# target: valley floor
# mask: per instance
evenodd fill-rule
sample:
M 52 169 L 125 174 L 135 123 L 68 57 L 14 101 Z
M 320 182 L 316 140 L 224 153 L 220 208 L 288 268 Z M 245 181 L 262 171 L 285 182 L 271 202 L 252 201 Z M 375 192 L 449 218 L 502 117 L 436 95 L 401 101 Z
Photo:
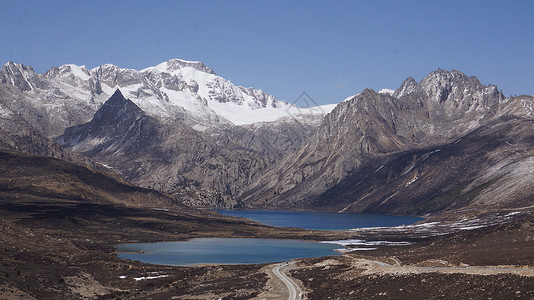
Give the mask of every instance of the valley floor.
M 22 200 L 0 193 L 0 294 L 0 299 L 15 299 L 19 297 L 25 299 L 90 299 L 94 298 L 111 299 L 119 298 L 142 299 L 149 297 L 153 299 L 196 299 L 222 298 L 231 299 L 248 299 L 262 293 L 268 277 L 261 269 L 263 265 L 244 265 L 177 267 L 146 264 L 117 258 L 114 246 L 121 243 L 149 242 L 182 240 L 198 237 L 250 237 L 308 239 L 320 240 L 334 237 L 334 233 L 311 232 L 297 229 L 279 229 L 207 212 L 200 215 L 190 215 L 178 212 L 100 204 L 86 204 L 55 199 L 46 199 L 26 197 Z
M 401 246 L 378 246 L 376 250 L 353 252 L 338 256 L 297 260 L 288 267 L 282 267 L 280 271 L 299 285 L 305 299 L 436 299 L 440 298 L 505 299 L 534 297 L 534 218 L 528 209 L 499 223 L 489 223 L 482 227 L 453 233 L 426 237 L 417 236 L 414 231 L 384 230 L 325 232 L 272 228 L 253 223 L 215 215 L 196 216 L 166 211 L 108 205 L 86 204 L 46 199 L 11 199 L 4 194 L 0 208 L 0 299 L 94 299 L 214 299 L 273 299 L 287 297 L 287 287 L 282 283 L 273 281 L 274 265 L 231 265 L 188 267 L 163 266 L 118 259 L 114 253 L 114 246 L 120 243 L 180 240 L 196 237 L 262 237 L 324 240 L 351 239 L 408 241 L 414 244 Z M 428 221 L 454 224 L 465 218 L 465 213 L 457 212 L 441 219 Z M 483 212 L 480 217 L 492 215 L 492 212 Z

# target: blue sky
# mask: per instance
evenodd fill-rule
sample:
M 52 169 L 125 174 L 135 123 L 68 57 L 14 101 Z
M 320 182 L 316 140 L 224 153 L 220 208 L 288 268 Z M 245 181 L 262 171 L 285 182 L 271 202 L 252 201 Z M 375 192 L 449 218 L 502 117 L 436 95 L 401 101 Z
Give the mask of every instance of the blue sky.
M 53 66 L 72 63 L 92 68 L 105 63 L 113 63 L 121 67 L 140 69 L 174 58 L 203 61 L 220 75 L 239 85 L 260 88 L 280 99 L 292 102 L 304 91 L 321 104 L 337 102 L 366 88 L 397 88 L 407 76 L 411 76 L 418 80 L 437 68 L 456 69 L 479 78 L 483 84 L 497 84 L 505 94 L 534 94 L 534 1 L 245 1 L 19 1 L 9 0 L 2 3 L 0 62 L 14 61 L 32 66 L 41 73 Z

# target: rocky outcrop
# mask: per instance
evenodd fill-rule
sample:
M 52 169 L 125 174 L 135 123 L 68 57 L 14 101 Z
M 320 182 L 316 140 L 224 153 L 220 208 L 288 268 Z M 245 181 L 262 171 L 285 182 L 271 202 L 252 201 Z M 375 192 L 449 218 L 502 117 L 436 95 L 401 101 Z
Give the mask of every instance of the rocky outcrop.
M 36 88 L 43 89 L 49 88 L 45 79 L 42 75 L 36 73 L 31 66 L 26 66 L 21 64 L 17 64 L 10 61 L 3 66 L 0 70 L 0 83 L 5 84 L 9 84 L 14 86 L 20 89 L 21 91 L 26 92 L 30 91 Z

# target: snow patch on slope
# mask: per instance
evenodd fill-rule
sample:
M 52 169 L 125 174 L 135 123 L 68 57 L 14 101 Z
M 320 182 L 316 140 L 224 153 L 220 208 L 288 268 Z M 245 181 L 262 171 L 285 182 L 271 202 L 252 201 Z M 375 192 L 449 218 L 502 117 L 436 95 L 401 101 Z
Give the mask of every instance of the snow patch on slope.
M 3 118 L 9 118 L 15 114 L 10 110 L 2 106 L 0 106 L 0 117 Z
M 342 102 L 346 102 L 359 95 L 359 93 L 352 95 L 344 99 Z
M 83 80 L 89 80 L 90 78 L 89 72 L 88 71 L 84 65 L 80 66 L 79 66 L 72 64 L 68 64 L 61 67 L 68 67 L 74 76 Z
M 393 95 L 395 92 L 395 90 L 391 89 L 383 88 L 385 89 L 381 89 L 378 93 L 378 94 L 382 94 Z

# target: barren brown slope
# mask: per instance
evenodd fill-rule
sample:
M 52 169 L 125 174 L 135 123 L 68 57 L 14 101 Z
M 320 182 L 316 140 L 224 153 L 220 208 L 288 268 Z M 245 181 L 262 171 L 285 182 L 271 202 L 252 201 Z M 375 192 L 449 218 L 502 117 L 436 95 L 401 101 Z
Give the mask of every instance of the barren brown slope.
M 83 165 L 57 159 L 35 155 L 4 151 L 0 151 L 0 193 L 4 199 L 14 197 L 25 198 L 23 197 L 50 199 L 62 199 L 66 201 L 73 201 L 82 203 L 105 204 L 118 204 L 132 207 L 165 208 L 175 208 L 187 211 L 192 211 L 179 203 L 176 199 L 155 191 L 134 186 L 130 184 L 112 172 L 106 172 Z

